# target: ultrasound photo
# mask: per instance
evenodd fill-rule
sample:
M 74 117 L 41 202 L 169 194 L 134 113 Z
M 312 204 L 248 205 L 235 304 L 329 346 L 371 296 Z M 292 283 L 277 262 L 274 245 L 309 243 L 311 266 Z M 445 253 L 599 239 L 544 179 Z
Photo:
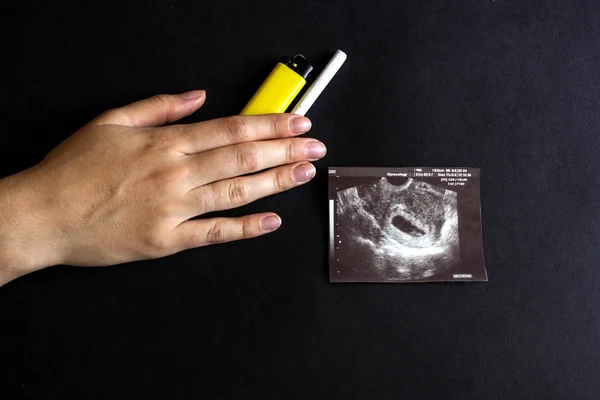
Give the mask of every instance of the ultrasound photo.
M 329 167 L 330 239 L 330 282 L 420 282 L 443 281 L 487 281 L 487 276 L 483 260 L 479 192 L 479 170 L 471 168 L 367 168 Z

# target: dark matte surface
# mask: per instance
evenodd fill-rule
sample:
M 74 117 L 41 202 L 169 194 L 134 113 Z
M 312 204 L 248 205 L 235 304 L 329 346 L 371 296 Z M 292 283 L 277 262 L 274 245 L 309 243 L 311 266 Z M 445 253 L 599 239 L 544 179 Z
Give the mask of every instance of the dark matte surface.
M 259 6 L 243 1 L 125 1 L 117 6 L 98 0 L 65 6 L 51 1 L 3 9 L 1 114 L 0 175 L 6 175 L 30 166 L 85 122 L 106 109 L 157 93 L 207 88 L 208 102 L 189 122 L 238 113 L 280 56 L 303 52 L 320 69 L 338 47 L 349 53 L 348 61 L 309 115 L 315 124 L 311 134 L 328 144 L 328 157 L 317 163 L 319 176 L 308 186 L 258 202 L 234 213 L 273 210 L 285 221 L 280 231 L 265 238 L 187 252 L 160 260 L 102 269 L 53 268 L 21 278 L 0 289 L 2 390 L 33 398 L 56 399 L 208 398 L 351 399 L 379 398 L 442 399 L 597 399 L 600 391 L 600 173 L 600 8 L 596 1 L 400 1 L 264 2 Z M 481 167 L 484 244 L 489 283 L 408 285 L 327 283 L 327 165 L 379 166 L 454 165 Z

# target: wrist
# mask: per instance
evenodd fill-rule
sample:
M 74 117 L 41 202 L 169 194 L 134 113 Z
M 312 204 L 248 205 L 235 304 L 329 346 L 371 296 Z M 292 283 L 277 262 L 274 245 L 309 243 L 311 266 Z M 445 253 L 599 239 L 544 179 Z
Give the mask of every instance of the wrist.
M 59 248 L 59 242 L 60 234 L 53 223 L 51 215 L 45 209 L 43 192 L 36 183 L 31 169 L 8 177 L 0 179 L 0 285 L 26 274 L 53 265 L 60 263 Z

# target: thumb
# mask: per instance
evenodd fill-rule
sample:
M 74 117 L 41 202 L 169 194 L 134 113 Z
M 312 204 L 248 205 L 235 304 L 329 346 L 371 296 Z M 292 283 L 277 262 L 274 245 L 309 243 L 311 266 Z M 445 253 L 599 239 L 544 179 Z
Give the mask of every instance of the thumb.
M 158 126 L 178 120 L 191 114 L 202 106 L 206 98 L 206 92 L 203 90 L 196 90 L 173 95 L 162 94 L 156 95 L 146 99 L 132 103 L 128 105 L 110 110 L 101 115 L 94 121 L 96 125 L 107 125 L 111 124 L 135 127 L 141 127 Z

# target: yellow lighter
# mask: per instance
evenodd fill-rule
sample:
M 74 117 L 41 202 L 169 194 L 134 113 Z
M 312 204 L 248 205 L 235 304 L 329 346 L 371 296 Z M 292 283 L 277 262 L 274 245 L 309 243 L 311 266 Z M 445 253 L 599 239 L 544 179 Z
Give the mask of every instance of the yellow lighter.
M 285 59 L 277 63 L 274 68 L 241 112 L 244 115 L 254 115 L 276 113 L 284 113 L 305 84 L 307 76 L 309 75 L 313 68 L 303 55 L 295 55 L 292 60 Z

